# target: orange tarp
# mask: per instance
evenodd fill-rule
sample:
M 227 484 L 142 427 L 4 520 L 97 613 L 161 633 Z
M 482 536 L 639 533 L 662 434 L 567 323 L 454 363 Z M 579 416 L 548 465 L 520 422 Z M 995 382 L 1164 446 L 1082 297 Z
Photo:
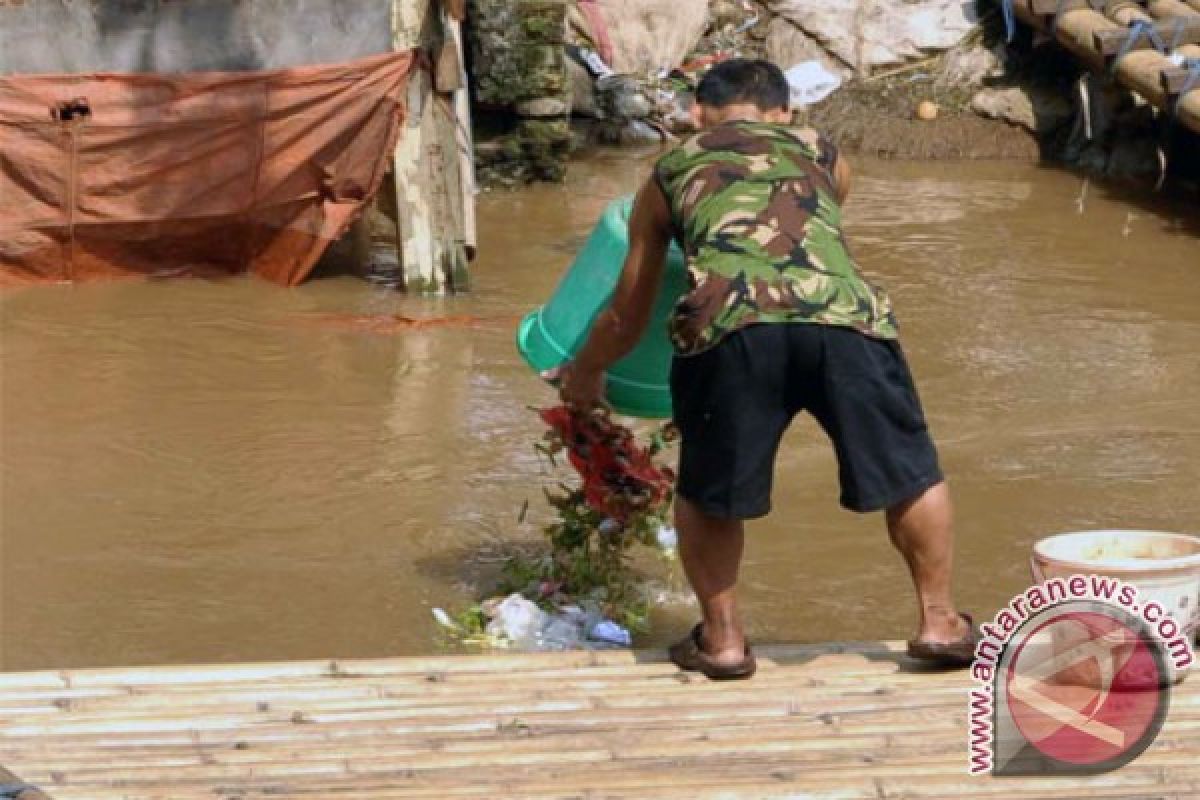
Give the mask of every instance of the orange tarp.
M 343 64 L 246 73 L 45 75 L 0 77 L 0 282 L 93 280 L 124 276 L 219 275 L 250 270 L 280 284 L 294 285 L 305 278 L 329 242 L 340 236 L 379 188 L 402 127 L 406 81 L 414 60 L 412 53 L 394 53 Z

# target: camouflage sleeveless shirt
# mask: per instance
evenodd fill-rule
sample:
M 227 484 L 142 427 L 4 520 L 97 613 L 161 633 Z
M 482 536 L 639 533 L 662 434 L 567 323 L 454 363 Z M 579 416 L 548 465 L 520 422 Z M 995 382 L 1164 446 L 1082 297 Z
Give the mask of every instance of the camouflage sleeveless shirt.
M 850 327 L 877 338 L 896 338 L 897 334 L 888 296 L 861 277 L 840 230 L 841 212 L 835 197 L 832 169 L 837 155 L 834 145 L 814 132 L 763 122 L 732 121 L 698 133 L 659 159 L 654 175 L 669 204 L 675 230 L 688 262 L 690 291 L 681 298 L 669 322 L 671 338 L 679 354 L 696 354 L 718 343 L 724 335 L 746 325 L 758 323 L 815 323 Z

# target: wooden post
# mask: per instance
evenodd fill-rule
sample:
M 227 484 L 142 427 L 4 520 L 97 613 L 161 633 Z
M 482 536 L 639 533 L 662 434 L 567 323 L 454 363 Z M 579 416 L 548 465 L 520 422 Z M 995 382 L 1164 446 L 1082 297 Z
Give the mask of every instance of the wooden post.
M 452 14 L 448 7 L 444 13 L 446 27 L 455 40 L 459 71 L 461 76 L 460 87 L 454 92 L 454 105 L 458 156 L 460 171 L 460 188 L 462 196 L 462 234 L 468 258 L 473 258 L 477 247 L 477 226 L 475 212 L 476 179 L 469 95 L 469 82 L 464 61 L 465 45 L 463 38 L 461 21 Z
M 413 292 L 440 293 L 467 288 L 467 220 L 474 217 L 467 210 L 474 199 L 464 191 L 463 168 L 460 153 L 460 126 L 469 130 L 469 119 L 461 120 L 455 110 L 454 95 L 437 92 L 430 67 L 447 33 L 445 15 L 438 0 L 393 0 L 393 39 L 395 49 L 421 49 L 428 57 L 414 72 L 409 82 L 407 118 L 395 158 L 396 219 L 401 265 L 405 288 Z

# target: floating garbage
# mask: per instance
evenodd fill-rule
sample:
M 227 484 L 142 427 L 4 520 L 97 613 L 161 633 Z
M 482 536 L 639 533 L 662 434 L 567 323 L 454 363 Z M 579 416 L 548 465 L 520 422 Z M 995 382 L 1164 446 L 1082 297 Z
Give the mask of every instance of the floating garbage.
M 658 546 L 665 554 L 672 555 L 677 552 L 678 544 L 678 537 L 675 528 L 664 525 L 659 527 L 656 533 L 656 541 Z
M 609 620 L 602 620 L 594 626 L 588 634 L 588 638 L 593 641 L 612 644 L 624 647 L 630 647 L 632 643 L 631 635 L 626 629 Z
M 537 605 L 519 594 L 513 593 L 503 600 L 495 609 L 495 616 L 487 626 L 486 632 L 492 639 L 505 641 L 522 648 L 533 649 L 548 621 L 547 616 Z
M 535 448 L 553 467 L 563 455 L 582 480 L 576 487 L 561 482 L 545 496 L 557 519 L 543 528 L 548 548 L 507 558 L 496 595 L 454 616 L 439 608 L 431 609 L 436 622 L 457 642 L 523 650 L 609 649 L 631 647 L 634 633 L 647 630 L 651 593 L 647 577 L 631 567 L 630 551 L 636 544 L 670 555 L 676 542 L 675 532 L 665 524 L 673 497 L 673 472 L 654 458 L 677 437 L 670 424 L 652 433 L 647 444 L 641 444 L 631 430 L 603 411 L 577 415 L 561 407 L 538 412 L 549 429 Z
M 444 609 L 435 607 L 432 611 L 433 616 L 440 626 L 452 631 L 459 631 L 461 628 Z
M 496 598 L 483 604 L 484 613 L 492 617 L 484 630 L 485 640 L 492 646 L 525 650 L 603 649 L 632 646 L 632 635 L 628 629 L 612 620 L 604 618 L 597 610 L 587 610 L 577 605 L 564 606 L 555 611 L 547 612 L 518 592 L 503 598 Z M 463 633 L 463 627 L 441 608 L 433 608 L 432 613 L 439 625 L 456 633 Z

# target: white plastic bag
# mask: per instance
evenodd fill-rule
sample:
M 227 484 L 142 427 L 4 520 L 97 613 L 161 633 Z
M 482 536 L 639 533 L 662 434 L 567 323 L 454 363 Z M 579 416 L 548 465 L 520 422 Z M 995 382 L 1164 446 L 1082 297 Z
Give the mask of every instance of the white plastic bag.
M 799 63 L 786 70 L 785 75 L 790 88 L 790 100 L 793 108 L 810 105 L 826 98 L 840 87 L 842 79 L 830 72 L 818 61 L 813 60 Z
M 545 613 L 536 605 L 519 594 L 515 593 L 506 598 L 497 606 L 495 616 L 488 625 L 486 631 L 489 636 L 499 640 L 506 640 L 514 646 L 524 649 L 532 649 L 537 646 L 540 633 L 547 622 Z

